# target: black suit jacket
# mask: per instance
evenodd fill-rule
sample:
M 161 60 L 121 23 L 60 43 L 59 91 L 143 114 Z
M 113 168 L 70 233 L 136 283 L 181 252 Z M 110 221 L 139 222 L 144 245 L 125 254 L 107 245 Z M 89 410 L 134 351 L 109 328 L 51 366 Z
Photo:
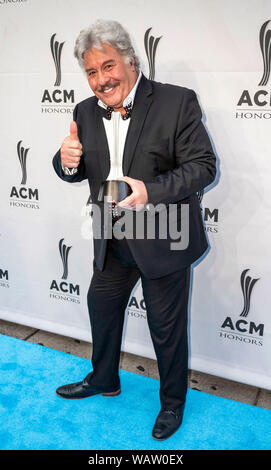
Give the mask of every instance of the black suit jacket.
M 171 250 L 171 239 L 169 234 L 165 239 L 158 239 L 159 213 L 155 215 L 156 231 L 155 239 L 127 239 L 128 245 L 140 269 L 148 278 L 158 278 L 189 265 L 198 259 L 208 247 L 203 225 L 199 201 L 196 193 L 211 183 L 214 179 L 216 172 L 215 158 L 209 138 L 201 120 L 202 114 L 194 91 L 182 87 L 151 81 L 142 76 L 137 89 L 123 155 L 123 175 L 145 181 L 149 202 L 155 206 L 160 203 L 177 205 L 178 220 L 181 216 L 181 204 L 189 204 L 189 244 L 185 250 Z M 78 127 L 78 135 L 83 147 L 83 152 L 77 174 L 70 176 L 64 175 L 61 167 L 60 150 L 53 159 L 53 165 L 59 177 L 68 182 L 78 182 L 88 178 L 93 203 L 96 203 L 101 182 L 107 178 L 110 168 L 109 150 L 102 118 L 102 111 L 95 96 L 83 101 L 75 106 L 74 117 Z M 94 261 L 99 269 L 103 271 L 107 239 L 94 239 Z

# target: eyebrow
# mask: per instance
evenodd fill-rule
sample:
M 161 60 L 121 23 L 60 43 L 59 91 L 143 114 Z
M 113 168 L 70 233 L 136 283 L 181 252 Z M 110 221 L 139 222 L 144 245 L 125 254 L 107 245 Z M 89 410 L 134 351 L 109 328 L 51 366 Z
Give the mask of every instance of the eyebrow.
M 102 63 L 102 66 L 104 66 L 110 63 L 114 63 L 115 62 L 114 59 L 109 59 Z M 87 72 L 94 70 L 96 69 L 94 68 L 89 68 L 84 70 Z

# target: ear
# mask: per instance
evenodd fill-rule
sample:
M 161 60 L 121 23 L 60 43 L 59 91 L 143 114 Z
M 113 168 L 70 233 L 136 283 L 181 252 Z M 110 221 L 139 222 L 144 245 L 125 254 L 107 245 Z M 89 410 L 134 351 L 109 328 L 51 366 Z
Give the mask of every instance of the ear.
M 130 65 L 133 69 L 134 71 L 135 69 L 135 62 L 134 58 L 131 58 L 130 61 Z

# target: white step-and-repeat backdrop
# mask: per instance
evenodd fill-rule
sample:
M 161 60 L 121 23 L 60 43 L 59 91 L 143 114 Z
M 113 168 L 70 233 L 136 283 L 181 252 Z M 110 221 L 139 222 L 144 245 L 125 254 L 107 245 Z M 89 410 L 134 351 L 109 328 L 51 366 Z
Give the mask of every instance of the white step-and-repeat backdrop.
M 204 122 L 213 142 L 218 159 L 218 176 L 215 183 L 201 195 L 202 213 L 211 248 L 208 254 L 193 269 L 193 290 L 190 307 L 190 368 L 271 389 L 271 274 L 270 270 L 271 166 L 270 139 L 271 109 L 270 97 L 271 31 L 271 6 L 269 0 L 192 0 L 126 0 L 97 2 L 92 0 L 0 0 L 0 99 L 1 135 L 0 184 L 1 217 L 0 234 L 0 316 L 4 319 L 91 342 L 86 296 L 92 273 L 92 249 L 89 199 L 89 189 L 86 182 L 72 185 L 61 181 L 54 172 L 51 161 L 63 138 L 68 134 L 74 105 L 91 94 L 88 84 L 73 55 L 74 44 L 79 31 L 99 18 L 119 20 L 128 30 L 135 43 L 144 74 L 159 81 L 185 86 L 196 90 L 204 115 Z M 123 340 L 123 350 L 149 357 L 155 358 L 146 319 L 146 309 L 139 284 L 132 294 L 128 305 Z

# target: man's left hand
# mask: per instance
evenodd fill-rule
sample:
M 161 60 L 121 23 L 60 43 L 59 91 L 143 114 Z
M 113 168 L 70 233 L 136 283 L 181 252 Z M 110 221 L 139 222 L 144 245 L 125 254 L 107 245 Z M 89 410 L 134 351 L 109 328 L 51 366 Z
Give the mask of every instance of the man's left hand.
M 127 177 L 118 178 L 118 180 L 122 180 L 126 182 L 130 186 L 132 190 L 132 194 L 131 194 L 122 201 L 118 203 L 119 206 L 128 209 L 138 211 L 142 210 L 148 202 L 148 196 L 147 192 L 146 187 L 143 181 L 131 178 L 126 176 Z

